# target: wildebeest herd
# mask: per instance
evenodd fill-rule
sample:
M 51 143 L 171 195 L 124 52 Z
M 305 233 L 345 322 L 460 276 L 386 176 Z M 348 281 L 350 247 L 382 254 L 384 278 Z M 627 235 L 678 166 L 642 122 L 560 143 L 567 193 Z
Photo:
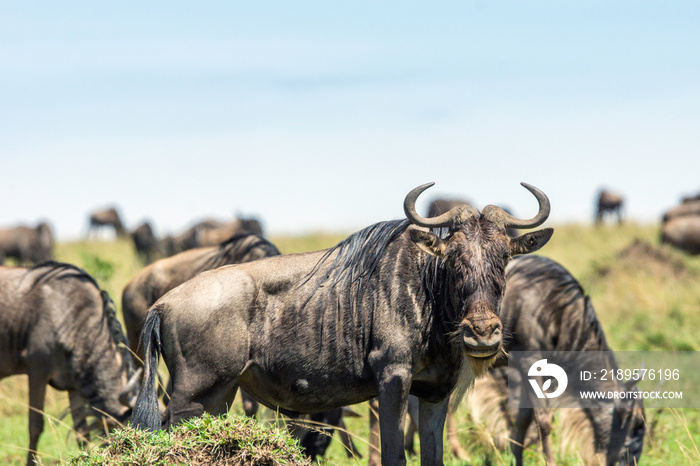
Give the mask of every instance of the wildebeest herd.
M 181 234 L 157 240 L 149 223 L 143 223 L 130 234 L 135 248 L 148 265 L 123 289 L 122 310 L 127 332 L 123 333 L 113 302 L 92 277 L 75 266 L 51 261 L 53 240 L 49 224 L 0 230 L 0 258 L 13 257 L 19 266 L 0 266 L 0 378 L 20 373 L 29 375 L 29 465 L 34 463 L 37 443 L 43 428 L 43 407 L 46 385 L 68 392 L 74 428 L 80 444 L 87 441 L 93 417 L 99 425 L 132 423 L 137 429 L 158 430 L 205 412 L 223 414 L 229 409 L 239 388 L 246 391 L 247 413 L 254 413 L 257 402 L 291 417 L 315 413 L 329 413 L 330 424 L 341 425 L 342 407 L 376 399 L 382 465 L 405 464 L 405 446 L 411 451 L 413 433 L 419 432 L 421 464 L 443 464 L 443 431 L 450 406 L 454 407 L 477 379 L 503 381 L 509 350 L 609 351 L 591 303 L 579 284 L 560 264 L 537 256 L 514 258 L 537 250 L 546 244 L 554 231 L 548 227 L 517 236 L 517 229 L 536 229 L 548 219 L 551 202 L 541 190 L 523 183 L 540 205 L 532 219 L 521 219 L 491 204 L 479 211 L 466 202 L 453 202 L 422 217 L 416 210 L 416 200 L 432 183 L 415 188 L 404 198 L 405 219 L 377 223 L 357 232 L 330 249 L 282 256 L 254 219 L 200 222 Z M 606 464 L 636 464 L 641 454 L 645 427 L 642 403 L 618 403 L 594 412 L 582 408 L 594 431 L 594 452 Z M 501 413 L 510 419 L 510 446 L 519 465 L 533 425 L 548 464 L 554 463 L 549 440 L 550 410 L 522 408 Z M 693 253 L 700 253 L 700 244 L 687 239 L 696 224 L 700 233 L 700 199 L 688 199 L 664 216 L 663 240 Z M 129 236 L 115 207 L 90 214 L 90 231 L 109 225 L 118 236 Z M 170 376 L 167 394 L 159 399 L 157 368 L 162 357 Z M 614 203 L 600 195 L 596 219 Z M 411 421 L 410 435 L 403 436 L 407 412 Z M 306 450 L 312 457 L 321 451 Z

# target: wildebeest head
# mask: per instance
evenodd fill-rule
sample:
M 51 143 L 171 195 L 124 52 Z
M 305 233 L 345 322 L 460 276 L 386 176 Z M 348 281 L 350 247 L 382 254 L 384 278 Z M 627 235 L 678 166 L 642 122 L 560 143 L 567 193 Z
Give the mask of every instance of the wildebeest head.
M 469 205 L 458 206 L 439 216 L 431 218 L 423 218 L 416 213 L 415 204 L 417 197 L 434 183 L 429 183 L 413 189 L 406 197 L 404 207 L 407 218 L 415 225 L 428 228 L 448 228 L 444 238 L 425 230 L 415 229 L 410 230 L 411 239 L 425 252 L 440 259 L 445 266 L 447 288 L 445 292 L 454 314 L 448 317 L 456 322 L 464 344 L 464 349 L 473 365 L 479 360 L 490 361 L 498 355 L 502 342 L 502 326 L 499 316 L 501 300 L 505 289 L 505 268 L 510 258 L 515 255 L 529 253 L 537 250 L 547 243 L 553 232 L 551 227 L 511 238 L 506 233 L 506 228 L 533 228 L 542 224 L 548 217 L 550 210 L 549 200 L 543 192 L 533 186 L 522 183 L 539 201 L 539 211 L 536 216 L 528 220 L 518 219 L 496 206 L 488 204 L 481 213 Z

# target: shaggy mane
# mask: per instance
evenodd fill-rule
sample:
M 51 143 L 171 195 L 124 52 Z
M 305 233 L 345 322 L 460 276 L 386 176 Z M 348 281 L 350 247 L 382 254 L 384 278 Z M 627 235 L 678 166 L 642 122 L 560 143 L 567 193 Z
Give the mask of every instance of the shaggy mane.
M 81 280 L 86 280 L 92 283 L 95 287 L 99 289 L 99 286 L 95 279 L 84 270 L 74 265 L 55 261 L 49 261 L 36 265 L 28 270 L 37 271 L 41 269 L 45 269 L 47 270 L 37 276 L 31 286 L 35 287 L 43 283 L 56 279 L 64 279 L 73 278 Z
M 264 238 L 256 234 L 248 233 L 239 233 L 221 243 L 215 253 L 204 262 L 198 272 L 212 269 L 232 263 L 234 259 L 238 259 L 242 258 L 256 248 L 262 248 L 267 254 L 267 256 L 280 255 L 279 250 L 270 242 Z
M 404 232 L 411 223 L 405 219 L 377 223 L 358 231 L 328 250 L 319 261 L 301 284 L 306 283 L 317 276 L 322 267 L 336 251 L 337 255 L 323 276 L 319 276 L 309 298 L 315 294 L 322 286 L 326 285 L 329 293 L 339 284 L 343 290 L 351 290 L 356 303 L 361 298 L 363 291 L 363 285 L 376 269 L 388 246 Z

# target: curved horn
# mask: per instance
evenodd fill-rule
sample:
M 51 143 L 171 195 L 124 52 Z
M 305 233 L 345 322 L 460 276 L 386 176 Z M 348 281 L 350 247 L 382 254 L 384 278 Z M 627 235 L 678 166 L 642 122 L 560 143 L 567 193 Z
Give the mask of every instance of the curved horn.
M 416 200 L 421 193 L 435 184 L 432 182 L 421 185 L 415 188 L 408 193 L 404 201 L 404 211 L 406 216 L 412 224 L 424 227 L 433 228 L 448 227 L 452 225 L 461 223 L 477 213 L 475 209 L 467 204 L 453 208 L 449 211 L 442 214 L 436 217 L 424 218 L 417 213 L 415 206 Z
M 550 202 L 547 196 L 542 191 L 535 187 L 526 183 L 522 182 L 521 185 L 530 191 L 536 198 L 539 204 L 539 212 L 532 219 L 526 220 L 517 218 L 509 214 L 499 207 L 492 205 L 486 206 L 483 210 L 483 215 L 495 223 L 502 223 L 505 228 L 517 228 L 521 229 L 528 228 L 534 228 L 545 222 L 549 215 L 550 211 Z

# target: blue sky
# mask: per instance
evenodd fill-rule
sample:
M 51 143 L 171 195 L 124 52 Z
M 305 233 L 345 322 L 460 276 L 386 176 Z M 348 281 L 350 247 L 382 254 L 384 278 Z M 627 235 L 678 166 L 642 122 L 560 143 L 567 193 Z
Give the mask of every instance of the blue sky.
M 700 3 L 687 1 L 549 2 L 480 1 L 438 2 L 142 2 L 3 2 L 0 6 L 0 156 L 2 164 L 0 227 L 49 219 L 60 238 L 73 238 L 83 233 L 90 210 L 116 203 L 130 228 L 149 218 L 159 233 L 176 232 L 203 217 L 229 218 L 236 214 L 259 216 L 270 233 L 299 233 L 318 230 L 351 231 L 381 220 L 401 218 L 404 194 L 421 183 L 436 181 L 424 198 L 445 194 L 470 198 L 478 208 L 494 202 L 529 218 L 536 210 L 534 198 L 518 184 L 523 180 L 544 189 L 552 201 L 551 224 L 590 221 L 596 191 L 604 185 L 625 195 L 629 217 L 646 222 L 655 221 L 682 196 L 700 192 Z

